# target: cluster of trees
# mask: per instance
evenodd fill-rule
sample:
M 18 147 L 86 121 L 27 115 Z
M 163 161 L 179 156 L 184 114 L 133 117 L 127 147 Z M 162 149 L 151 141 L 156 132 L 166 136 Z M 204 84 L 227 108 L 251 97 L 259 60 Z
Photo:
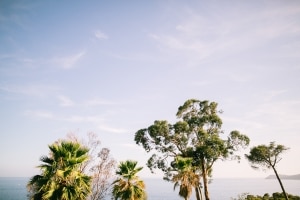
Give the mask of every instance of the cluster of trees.
M 69 135 L 68 139 L 57 141 L 49 146 L 50 152 L 48 156 L 42 156 L 39 160 L 43 163 L 37 167 L 41 169 L 41 174 L 33 176 L 27 184 L 28 192 L 28 198 L 32 200 L 101 200 L 105 199 L 108 193 L 112 192 L 112 196 L 116 199 L 127 200 L 146 200 L 147 197 L 144 183 L 136 174 L 143 169 L 137 166 L 137 162 L 129 160 L 120 163 L 116 170 L 116 161 L 110 155 L 108 148 L 100 148 L 100 142 L 94 134 L 88 134 L 88 141 L 80 141 L 75 135 Z M 111 182 L 115 177 L 115 181 Z
M 250 139 L 246 136 L 235 130 L 231 132 L 225 139 L 220 136 L 223 134 L 222 127 L 222 121 L 219 115 L 221 111 L 217 110 L 217 103 L 213 102 L 191 99 L 186 101 L 183 105 L 179 107 L 176 115 L 180 120 L 174 124 L 171 124 L 166 121 L 155 121 L 153 125 L 135 132 L 135 140 L 137 144 L 142 145 L 147 152 L 154 152 L 148 161 L 147 166 L 152 170 L 157 168 L 163 171 L 165 180 L 174 181 L 176 185 L 180 185 L 179 195 L 186 199 L 190 197 L 192 190 L 190 189 L 194 187 L 197 200 L 202 200 L 201 184 L 204 189 L 204 196 L 206 200 L 210 200 L 208 185 L 209 177 L 211 176 L 214 163 L 220 159 L 241 159 L 236 153 L 240 148 L 244 148 L 249 145 Z
M 245 135 L 236 130 L 230 132 L 226 138 L 223 134 L 222 127 L 222 121 L 219 115 L 222 111 L 218 110 L 216 102 L 203 101 L 192 99 L 186 101 L 183 105 L 179 107 L 176 115 L 179 120 L 175 123 L 171 124 L 164 120 L 155 122 L 147 128 L 140 129 L 135 134 L 135 139 L 136 144 L 140 145 L 148 152 L 152 154 L 147 163 L 150 170 L 159 169 L 164 173 L 164 179 L 174 182 L 175 186 L 179 186 L 179 195 L 187 200 L 191 195 L 193 187 L 197 200 L 203 200 L 201 186 L 203 186 L 205 200 L 210 200 L 208 185 L 208 180 L 212 173 L 214 163 L 218 160 L 235 159 L 239 160 L 241 157 L 237 153 L 241 148 L 245 148 L 249 145 L 250 139 Z M 286 200 L 288 197 L 277 173 L 275 166 L 282 159 L 278 156 L 289 148 L 282 145 L 277 145 L 272 141 L 269 146 L 264 145 L 260 145 L 251 149 L 250 153 L 245 155 L 254 168 L 264 167 L 273 169 L 280 184 Z
M 223 111 L 217 110 L 217 102 L 202 101 L 194 99 L 190 99 L 180 106 L 176 115 L 178 119 L 177 123 L 171 124 L 164 120 L 156 121 L 147 128 L 140 129 L 135 134 L 134 139 L 137 144 L 142 146 L 147 152 L 152 153 L 146 164 L 151 171 L 158 169 L 162 171 L 166 180 L 174 183 L 174 189 L 179 187 L 179 195 L 186 200 L 189 199 L 194 189 L 197 200 L 210 200 L 208 183 L 212 173 L 214 163 L 218 160 L 234 159 L 238 160 L 242 158 L 237 152 L 242 148 L 248 147 L 250 140 L 247 136 L 236 130 L 232 131 L 226 136 L 222 130 L 222 121 L 219 115 Z M 69 136 L 68 140 L 59 141 L 49 146 L 50 154 L 41 158 L 42 163 L 39 167 L 42 174 L 32 177 L 28 184 L 29 195 L 30 199 L 60 199 L 64 200 L 75 199 L 84 199 L 97 200 L 103 199 L 110 190 L 112 195 L 115 199 L 128 200 L 142 200 L 147 199 L 144 182 L 136 175 L 142 168 L 137 166 L 137 162 L 128 160 L 120 163 L 116 170 L 116 161 L 112 159 L 107 148 L 99 148 L 100 141 L 91 133 L 87 142 L 78 140 L 75 136 Z M 280 155 L 289 148 L 271 142 L 270 145 L 261 145 L 251 148 L 250 153 L 245 155 L 254 169 L 262 168 L 273 169 L 283 191 L 284 198 L 288 200 L 289 196 L 286 193 L 276 170 L 276 164 L 281 160 Z
M 69 135 L 67 139 L 57 141 L 48 147 L 50 151 L 48 156 L 42 156 L 39 160 L 43 163 L 37 167 L 41 169 L 41 174 L 33 176 L 27 184 L 28 194 L 28 198 L 32 200 L 50 199 L 53 200 L 85 199 L 94 200 L 104 199 L 109 191 L 111 185 L 110 180 L 113 176 L 113 171 L 116 165 L 116 161 L 111 157 L 109 149 L 100 147 L 100 141 L 95 134 L 89 132 L 87 141 L 85 140 L 80 141 L 75 135 Z

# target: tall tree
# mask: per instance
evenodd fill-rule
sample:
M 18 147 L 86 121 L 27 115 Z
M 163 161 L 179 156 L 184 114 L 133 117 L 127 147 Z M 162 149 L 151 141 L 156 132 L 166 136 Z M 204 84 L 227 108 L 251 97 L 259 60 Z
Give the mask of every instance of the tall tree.
M 270 142 L 269 146 L 265 145 L 259 145 L 254 147 L 250 149 L 250 153 L 249 154 L 245 154 L 245 156 L 251 164 L 251 167 L 255 169 L 259 169 L 261 167 L 264 169 L 273 169 L 284 195 L 286 200 L 288 200 L 288 196 L 286 193 L 283 185 L 277 171 L 276 166 L 281 160 L 282 159 L 280 156 L 282 153 L 289 149 L 283 145 L 278 144 L 277 146 L 274 142 Z
M 78 143 L 67 141 L 59 141 L 49 146 L 50 152 L 49 156 L 43 156 L 40 160 L 44 163 L 39 166 L 41 170 L 41 174 L 33 176 L 28 183 L 28 189 L 31 195 L 29 199 L 36 200 L 40 199 L 59 200 L 68 200 L 75 199 L 82 200 L 87 198 L 90 192 L 91 177 L 84 174 L 80 172 L 80 165 L 88 159 L 88 149 L 84 147 Z
M 134 140 L 138 145 L 142 145 L 147 152 L 153 152 L 152 156 L 148 159 L 147 166 L 152 170 L 159 167 L 164 173 L 164 178 L 170 180 L 177 170 L 169 164 L 179 156 L 184 157 L 189 157 L 193 159 L 193 164 L 202 173 L 198 175 L 203 178 L 205 200 L 209 200 L 208 183 L 208 178 L 212 170 L 213 165 L 218 159 L 222 159 L 230 157 L 238 159 L 241 158 L 234 153 L 240 149 L 238 148 L 248 146 L 250 141 L 248 137 L 239 133 L 238 131 L 232 131 L 226 139 L 221 138 L 222 130 L 222 121 L 218 114 L 222 112 L 217 110 L 217 103 L 213 102 L 191 99 L 186 101 L 183 105 L 179 107 L 176 115 L 180 120 L 174 124 L 170 124 L 166 121 L 155 121 L 154 124 L 146 128 L 138 130 L 135 134 Z M 199 194 L 195 193 L 197 197 Z
M 137 173 L 142 170 L 142 167 L 137 167 L 137 162 L 135 161 L 128 160 L 120 163 L 116 172 L 116 173 L 119 177 L 113 182 L 113 189 L 112 193 L 114 198 L 117 200 L 117 199 L 124 200 L 143 200 L 147 199 L 144 182 L 137 177 Z
M 81 164 L 80 168 L 83 173 L 89 174 L 92 178 L 91 190 L 92 190 L 90 195 L 88 199 L 91 200 L 104 200 L 106 196 L 111 190 L 111 182 L 113 178 L 116 167 L 116 161 L 112 157 L 108 148 L 101 148 L 101 142 L 96 134 L 91 132 L 87 134 L 87 139 L 80 139 L 74 134 L 68 134 L 67 138 L 72 141 L 79 142 L 83 144 L 89 148 L 89 152 L 88 153 L 89 157 L 88 161 Z

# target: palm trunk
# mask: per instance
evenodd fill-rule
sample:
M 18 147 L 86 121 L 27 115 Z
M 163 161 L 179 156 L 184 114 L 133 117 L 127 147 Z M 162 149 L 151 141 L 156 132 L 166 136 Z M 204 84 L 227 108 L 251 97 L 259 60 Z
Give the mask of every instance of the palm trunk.
M 200 195 L 200 199 L 203 200 L 203 196 L 201 186 L 199 186 Z
M 205 163 L 203 158 L 202 160 L 202 164 L 201 162 L 202 168 L 203 180 L 204 188 L 204 192 L 205 198 L 206 200 L 210 200 L 209 196 L 208 187 L 207 172 L 206 168 L 205 167 Z
M 199 187 L 197 186 L 195 186 L 196 199 L 198 200 L 202 200 L 200 198 L 199 190 Z
M 202 194 L 200 186 L 196 186 L 195 188 L 196 198 L 198 200 L 202 200 Z
M 280 186 L 283 192 L 284 196 L 286 200 L 289 200 L 284 188 L 280 178 L 278 174 L 276 169 L 274 169 L 276 168 L 272 166 L 272 167 L 274 171 L 278 181 L 279 181 Z

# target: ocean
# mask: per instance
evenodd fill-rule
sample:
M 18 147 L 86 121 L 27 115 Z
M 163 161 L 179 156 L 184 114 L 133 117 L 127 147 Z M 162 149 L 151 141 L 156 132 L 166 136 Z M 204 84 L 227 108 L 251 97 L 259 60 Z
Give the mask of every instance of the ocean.
M 262 195 L 266 193 L 271 194 L 275 192 L 281 192 L 281 189 L 277 180 L 275 179 L 267 179 L 259 178 L 247 179 L 243 178 L 237 179 L 231 179 L 215 178 L 209 185 L 209 189 L 210 195 L 212 200 L 231 200 L 231 198 L 237 198 L 238 195 L 244 193 L 249 193 L 255 195 Z M 0 200 L 23 200 L 27 199 L 27 194 L 26 185 L 29 178 L 6 178 L 2 177 L 0 180 Z M 150 200 L 183 200 L 178 195 L 178 189 L 174 191 L 173 188 L 173 184 L 159 179 L 142 179 L 145 181 L 148 198 Z M 286 192 L 291 194 L 300 196 L 300 180 L 282 180 L 285 188 Z M 192 194 L 191 200 L 196 200 L 195 196 L 196 195 Z M 111 198 L 106 198 L 108 200 Z

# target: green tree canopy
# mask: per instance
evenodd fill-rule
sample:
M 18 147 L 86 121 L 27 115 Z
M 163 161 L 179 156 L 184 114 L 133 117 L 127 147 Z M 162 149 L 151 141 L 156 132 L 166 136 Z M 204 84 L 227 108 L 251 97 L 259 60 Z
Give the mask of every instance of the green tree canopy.
M 268 145 L 259 145 L 251 148 L 250 152 L 249 154 L 245 154 L 245 156 L 250 163 L 251 163 L 251 167 L 255 169 L 263 168 L 264 169 L 269 169 L 275 167 L 280 162 L 282 158 L 279 156 L 283 153 L 289 149 L 283 145 L 277 144 L 276 146 L 275 142 L 270 142 L 270 144 Z

